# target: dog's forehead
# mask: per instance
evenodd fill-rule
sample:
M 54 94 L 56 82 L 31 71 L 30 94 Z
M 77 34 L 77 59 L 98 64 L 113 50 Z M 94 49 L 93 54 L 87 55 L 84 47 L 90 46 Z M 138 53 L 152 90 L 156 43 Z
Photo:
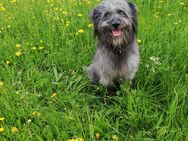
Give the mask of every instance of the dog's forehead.
M 126 0 L 106 0 L 102 2 L 102 5 L 107 9 L 105 10 L 111 11 L 113 11 L 111 12 L 118 10 L 116 9 L 120 9 L 124 10 L 129 13 L 130 12 L 130 8 Z

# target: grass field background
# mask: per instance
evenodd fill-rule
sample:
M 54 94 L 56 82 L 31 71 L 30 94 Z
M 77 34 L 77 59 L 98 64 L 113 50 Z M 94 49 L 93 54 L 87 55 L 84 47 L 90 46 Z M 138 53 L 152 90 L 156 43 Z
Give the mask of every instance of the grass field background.
M 121 87 L 116 96 L 110 97 L 106 94 L 106 90 L 100 86 L 92 86 L 82 68 L 91 63 L 95 48 L 95 40 L 92 33 L 92 25 L 89 19 L 89 13 L 100 1 L 96 0 L 2 0 L 0 2 L 0 141 L 12 140 L 19 141 L 25 141 L 30 140 L 37 141 L 56 141 L 98 141 L 110 141 L 114 140 L 125 141 L 188 141 L 188 27 L 188 2 L 184 0 L 132 0 L 137 4 L 139 11 L 139 28 L 138 41 L 140 46 L 141 58 L 141 62 L 134 86 L 124 83 Z

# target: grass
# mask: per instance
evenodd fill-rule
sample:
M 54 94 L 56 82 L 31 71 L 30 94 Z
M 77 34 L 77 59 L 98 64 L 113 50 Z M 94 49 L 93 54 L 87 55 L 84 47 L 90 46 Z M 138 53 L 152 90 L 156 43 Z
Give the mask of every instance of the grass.
M 71 139 L 75 140 L 96 141 L 94 140 L 107 141 L 115 140 L 124 141 L 184 141 L 188 140 L 188 120 L 187 116 L 188 112 L 188 66 L 187 62 L 188 54 L 188 2 L 185 0 L 146 0 L 142 1 L 138 0 L 132 0 L 138 5 L 139 13 L 139 40 L 141 56 L 141 62 L 134 87 L 124 83 L 116 96 L 110 97 L 106 94 L 106 90 L 100 86 L 94 86 L 90 83 L 85 74 L 82 70 L 83 66 L 90 64 L 95 50 L 95 40 L 92 35 L 92 28 L 89 21 L 88 14 L 99 1 L 95 0 L 33 0 L 29 1 L 23 0 L 12 1 L 6 0 L 1 0 L 0 5 L 0 116 L 0 140 L 14 140 L 18 141 L 27 140 L 39 141 L 48 140 L 60 140 L 67 141 Z

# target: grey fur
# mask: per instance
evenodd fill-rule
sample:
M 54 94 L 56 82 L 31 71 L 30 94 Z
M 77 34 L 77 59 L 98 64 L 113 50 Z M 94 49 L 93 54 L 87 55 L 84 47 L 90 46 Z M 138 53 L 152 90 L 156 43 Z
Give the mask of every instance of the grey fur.
M 114 87 L 116 82 L 120 82 L 122 80 L 131 80 L 133 79 L 138 68 L 139 62 L 139 50 L 136 37 L 137 31 L 137 9 L 135 5 L 124 0 L 105 0 L 94 9 L 91 13 L 91 19 L 94 24 L 94 35 L 98 38 L 98 42 L 96 52 L 94 57 L 93 62 L 87 69 L 88 76 L 90 80 L 94 83 L 99 83 L 105 86 L 110 87 Z M 118 30 L 121 30 L 122 32 L 121 36 L 116 37 L 112 35 L 112 31 L 115 27 L 111 24 L 115 22 L 116 23 L 120 23 Z

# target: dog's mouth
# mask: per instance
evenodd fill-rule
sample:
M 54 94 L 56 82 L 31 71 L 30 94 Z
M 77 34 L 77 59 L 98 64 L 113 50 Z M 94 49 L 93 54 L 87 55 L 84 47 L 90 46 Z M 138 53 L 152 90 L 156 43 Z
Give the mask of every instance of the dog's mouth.
M 114 37 L 118 37 L 121 36 L 123 32 L 122 33 L 122 29 L 114 29 L 112 30 L 112 34 Z

